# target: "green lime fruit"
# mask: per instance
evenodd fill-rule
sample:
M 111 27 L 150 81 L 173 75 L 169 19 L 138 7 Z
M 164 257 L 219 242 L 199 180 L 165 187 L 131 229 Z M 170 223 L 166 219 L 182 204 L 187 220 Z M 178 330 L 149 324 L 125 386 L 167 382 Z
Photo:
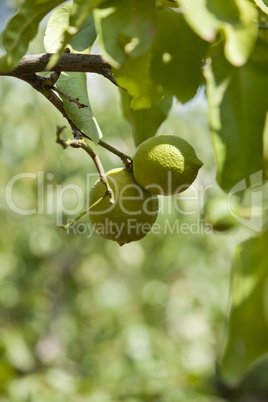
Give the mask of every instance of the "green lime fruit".
M 106 187 L 99 179 L 90 191 L 89 201 L 89 205 L 92 206 L 89 212 L 91 221 L 94 226 L 96 231 L 105 238 L 115 241 L 120 245 L 141 239 L 149 233 L 158 215 L 159 204 L 157 195 L 156 195 L 141 188 L 135 180 L 131 170 L 123 168 L 119 168 L 108 171 L 106 175 L 107 180 L 113 192 L 114 198 L 114 203 L 110 204 L 110 196 L 106 194 Z
M 139 145 L 134 156 L 133 163 L 133 169 L 134 177 L 138 184 L 145 189 L 153 193 L 163 195 L 168 195 L 177 194 L 187 189 L 195 180 L 199 170 L 203 163 L 198 159 L 192 146 L 183 138 L 172 135 L 158 135 L 148 139 Z

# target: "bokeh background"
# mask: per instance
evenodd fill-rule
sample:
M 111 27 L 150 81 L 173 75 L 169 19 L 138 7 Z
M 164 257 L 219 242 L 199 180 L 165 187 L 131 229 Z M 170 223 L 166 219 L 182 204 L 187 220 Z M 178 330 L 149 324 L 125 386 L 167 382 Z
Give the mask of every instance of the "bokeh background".
M 161 211 L 158 218 L 159 232 L 151 233 L 141 241 L 120 247 L 115 243 L 104 239 L 95 233 L 89 235 L 89 216 L 82 217 L 80 230 L 63 231 L 57 224 L 57 216 L 64 211 L 75 209 L 78 201 L 72 186 L 77 185 L 85 194 L 83 209 L 87 207 L 88 189 L 88 175 L 95 173 L 95 165 L 83 150 L 69 148 L 65 150 L 55 143 L 57 125 L 66 125 L 65 121 L 49 102 L 26 84 L 15 79 L 0 77 L 0 186 L 1 190 L 0 277 L 0 402 L 115 402 L 119 401 L 132 402 L 152 401 L 159 402 L 198 401 L 218 402 L 228 400 L 221 396 L 215 376 L 218 358 L 224 346 L 228 305 L 231 262 L 234 245 L 247 237 L 248 231 L 241 227 L 219 232 L 212 231 L 205 218 L 204 204 L 216 195 L 223 195 L 215 180 L 215 163 L 209 132 L 206 104 L 202 90 L 193 101 L 185 105 L 174 104 L 170 115 L 158 131 L 181 136 L 193 145 L 198 156 L 204 163 L 194 187 L 176 198 L 161 198 Z M 101 77 L 90 74 L 88 78 L 89 95 L 92 107 L 106 142 L 133 156 L 135 149 L 130 127 L 123 117 L 118 89 Z M 92 145 L 99 155 L 106 170 L 123 165 L 120 159 L 99 147 Z M 22 209 L 37 208 L 37 213 L 26 215 L 17 214 L 7 198 L 7 190 L 15 176 L 21 174 L 12 188 L 13 203 Z M 30 53 L 42 52 L 42 26 L 38 36 L 31 46 Z M 58 195 L 61 188 L 67 188 L 60 201 Z M 63 134 L 66 139 L 72 135 L 67 128 Z M 64 221 L 73 217 L 64 213 Z

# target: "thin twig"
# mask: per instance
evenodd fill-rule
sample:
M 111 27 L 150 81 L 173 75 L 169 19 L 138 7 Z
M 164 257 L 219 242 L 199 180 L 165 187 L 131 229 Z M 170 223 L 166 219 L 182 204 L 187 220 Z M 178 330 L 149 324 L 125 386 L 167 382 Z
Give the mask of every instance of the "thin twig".
M 58 93 L 60 95 L 65 98 L 69 101 L 76 104 L 77 105 L 79 109 L 88 107 L 89 106 L 81 103 L 80 103 L 78 98 L 76 99 L 68 95 L 56 87 L 54 86 L 52 86 L 51 89 L 52 89 Z
M 51 89 L 56 92 L 60 95 L 65 98 L 70 102 L 75 103 L 78 107 L 79 109 L 84 108 L 89 106 L 79 102 L 79 98 L 76 98 L 76 99 L 70 96 L 56 87 L 55 86 L 56 83 L 59 78 L 61 73 L 55 72 L 53 72 L 50 76 L 49 78 L 41 77 L 40 75 L 40 80 L 40 84 L 42 84 L 43 88 Z M 39 77 L 39 76 L 35 76 L 38 77 Z
M 113 192 L 106 177 L 104 169 L 100 160 L 98 156 L 88 144 L 83 139 L 79 138 L 79 132 L 77 134 L 78 138 L 68 139 L 70 140 L 65 141 L 60 138 L 62 132 L 65 127 L 61 127 L 57 126 L 56 139 L 56 143 L 60 144 L 64 149 L 70 146 L 77 148 L 81 148 L 85 150 L 90 156 L 93 160 L 98 171 L 100 177 L 100 181 L 106 186 L 106 193 L 87 209 L 80 214 L 74 219 L 70 222 L 60 227 L 66 230 L 71 226 L 91 209 L 97 205 L 100 202 L 107 196 L 111 199 L 109 200 L 112 205 L 115 201 Z
M 61 72 L 55 72 L 55 71 L 49 76 L 51 77 L 47 78 L 47 85 L 50 85 L 48 86 L 53 87 L 55 85 L 59 78 L 61 74 Z
M 65 231 L 66 230 L 76 222 L 83 216 L 88 212 L 94 207 L 102 201 L 107 195 L 106 193 L 105 195 L 101 197 L 94 203 L 88 208 L 71 221 L 66 224 L 61 225 L 61 229 L 62 227 Z
M 109 144 L 103 141 L 104 140 L 99 140 L 99 142 L 98 144 L 104 148 L 118 156 L 123 162 L 127 168 L 128 167 L 132 164 L 132 158 L 129 156 L 118 150 Z
M 102 164 L 98 156 L 94 151 L 87 143 L 86 140 L 73 138 L 66 141 L 65 142 L 66 146 L 71 146 L 75 148 L 81 148 L 87 152 L 87 153 L 92 159 L 96 167 L 100 177 L 100 181 L 106 186 L 106 193 L 110 198 L 110 203 L 112 204 L 115 202 L 113 192 L 106 177 L 106 175 Z
M 45 85 L 46 81 L 46 78 L 39 76 L 35 74 L 31 74 L 29 75 L 25 75 L 20 78 L 31 85 L 35 89 L 47 98 L 58 110 L 67 120 L 76 138 L 84 137 L 92 141 L 92 139 L 78 129 L 76 125 L 74 124 L 65 111 L 62 100 L 57 96 L 51 87 Z M 108 150 L 116 155 L 122 160 L 126 167 L 130 166 L 132 162 L 132 158 L 129 156 L 118 150 L 109 144 L 101 140 L 100 139 L 99 145 Z
M 19 77 L 24 81 L 30 84 L 33 88 L 39 92 L 48 99 L 49 102 L 53 104 L 53 105 L 67 120 L 73 132 L 77 131 L 78 130 L 76 126 L 72 121 L 67 114 L 64 109 L 62 100 L 54 93 L 53 89 L 48 86 L 44 87 L 45 78 L 37 75 L 35 74 L 32 74 L 25 76 Z
M 60 138 L 60 136 L 62 132 L 65 128 L 65 126 L 59 127 L 61 126 L 57 126 L 56 137 L 56 143 L 57 143 L 63 147 L 63 149 L 65 149 L 69 146 L 65 143 L 65 141 Z

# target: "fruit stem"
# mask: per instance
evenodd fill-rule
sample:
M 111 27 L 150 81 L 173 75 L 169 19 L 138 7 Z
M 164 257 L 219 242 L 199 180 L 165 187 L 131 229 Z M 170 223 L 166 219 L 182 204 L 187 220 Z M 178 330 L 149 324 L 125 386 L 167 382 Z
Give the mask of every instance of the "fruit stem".
M 102 164 L 98 156 L 85 140 L 81 139 L 79 139 L 73 138 L 75 139 L 70 139 L 66 141 L 65 142 L 66 145 L 69 145 L 76 148 L 79 147 L 86 151 L 87 153 L 92 159 L 98 171 L 100 177 L 100 181 L 106 186 L 106 195 L 109 195 L 110 199 L 110 204 L 114 204 L 114 197 L 113 192 L 106 177 L 106 175 Z
M 88 208 L 80 214 L 70 222 L 69 222 L 66 224 L 61 225 L 61 229 L 62 227 L 65 231 L 66 230 L 76 222 L 83 216 L 91 209 L 94 207 L 108 195 L 106 194 L 100 198 L 93 204 Z
M 71 146 L 75 148 L 81 148 L 87 152 L 87 153 L 92 159 L 98 171 L 100 177 L 100 181 L 106 186 L 106 193 L 110 198 L 110 204 L 113 204 L 115 202 L 113 192 L 106 177 L 106 175 L 102 164 L 98 156 L 85 140 L 81 139 L 80 135 L 78 134 L 82 134 L 78 131 L 77 136 L 77 138 L 70 139 L 66 141 L 62 140 L 60 137 L 62 131 L 63 131 L 64 127 L 59 127 L 58 125 L 56 136 L 57 136 L 56 143 L 60 144 L 64 149 L 68 146 Z
M 123 162 L 128 169 L 132 163 L 132 158 L 129 156 L 118 150 L 109 144 L 103 141 L 104 140 L 99 140 L 99 142 L 98 144 L 107 150 L 113 153 L 119 157 Z

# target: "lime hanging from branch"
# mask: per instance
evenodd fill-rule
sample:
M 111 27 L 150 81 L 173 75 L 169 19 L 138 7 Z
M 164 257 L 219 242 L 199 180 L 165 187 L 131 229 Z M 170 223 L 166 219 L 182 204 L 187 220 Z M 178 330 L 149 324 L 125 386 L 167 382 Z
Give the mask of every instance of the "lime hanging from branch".
M 114 198 L 114 203 L 110 204 L 109 196 L 105 196 L 106 188 L 103 184 L 100 179 L 95 184 L 90 192 L 89 201 L 90 208 L 89 213 L 91 221 L 94 226 L 96 231 L 105 238 L 115 241 L 120 245 L 141 239 L 147 235 L 151 229 L 157 217 L 159 207 L 157 195 L 145 190 L 136 182 L 130 169 L 120 168 L 109 170 L 106 174 L 106 178 L 113 192 Z M 101 199 L 98 203 L 95 202 Z
M 187 189 L 195 180 L 199 170 L 203 164 L 197 157 L 193 148 L 185 139 L 172 135 L 160 135 L 149 138 L 139 145 L 134 156 L 133 163 L 133 169 L 134 177 L 141 187 L 156 194 L 165 195 L 177 194 Z

